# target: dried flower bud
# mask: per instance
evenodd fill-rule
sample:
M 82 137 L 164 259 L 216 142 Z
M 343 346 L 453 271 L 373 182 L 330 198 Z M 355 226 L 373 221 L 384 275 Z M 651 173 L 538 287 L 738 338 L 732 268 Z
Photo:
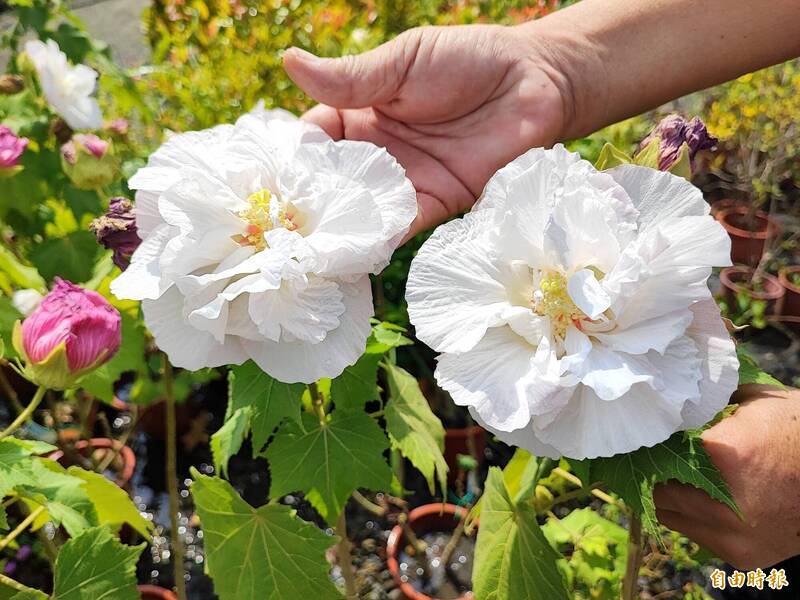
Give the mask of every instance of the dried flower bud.
M 14 347 L 25 362 L 24 374 L 33 383 L 52 389 L 66 389 L 75 385 L 81 377 L 110 360 L 119 348 L 121 341 L 121 318 L 119 312 L 114 308 L 97 292 L 85 290 L 67 281 L 56 278 L 55 286 L 34 311 L 22 323 L 16 322 L 13 337 Z
M 70 140 L 61 147 L 62 163 L 65 172 L 72 182 L 80 189 L 97 189 L 112 183 L 117 176 L 119 168 L 119 162 L 113 153 L 110 142 L 101 139 L 93 134 L 74 134 Z
M 96 237 L 98 242 L 106 248 L 113 250 L 113 261 L 121 270 L 125 270 L 130 263 L 131 256 L 141 242 L 137 232 L 136 220 L 131 202 L 125 198 L 119 197 L 110 199 L 109 208 L 106 214 L 94 220 L 90 226 Z
M 659 143 L 658 162 L 658 169 L 665 171 L 669 170 L 678 160 L 683 144 L 688 146 L 689 158 L 693 171 L 694 167 L 694 157 L 699 151 L 714 148 L 719 140 L 710 134 L 705 125 L 699 118 L 695 117 L 688 121 L 679 115 L 671 115 L 664 118 L 640 144 L 640 151 L 657 139 Z
M 13 95 L 21 92 L 24 88 L 24 79 L 19 75 L 3 74 L 5 75 L 0 75 L 0 95 Z

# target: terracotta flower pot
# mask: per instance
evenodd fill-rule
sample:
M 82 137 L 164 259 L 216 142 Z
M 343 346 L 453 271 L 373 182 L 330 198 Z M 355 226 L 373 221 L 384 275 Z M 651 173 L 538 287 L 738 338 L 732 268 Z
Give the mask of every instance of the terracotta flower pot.
M 466 518 L 468 513 L 466 508 L 450 504 L 437 503 L 420 506 L 409 513 L 407 525 L 418 535 L 433 531 L 443 531 L 454 530 L 458 523 L 456 515 L 461 519 Z M 395 582 L 407 600 L 438 600 L 414 589 L 411 584 L 402 580 L 399 563 L 400 552 L 406 542 L 402 526 L 398 525 L 391 530 L 387 543 L 387 566 Z M 456 600 L 472 600 L 472 596 L 461 596 Z
M 735 263 L 756 266 L 762 257 L 767 239 L 776 237 L 781 231 L 780 224 L 763 211 L 756 211 L 749 216 L 750 209 L 743 206 L 734 206 L 717 212 L 715 216 L 728 233 L 731 239 L 731 260 Z
M 172 591 L 153 585 L 138 585 L 138 590 L 142 600 L 177 600 L 177 596 Z
M 457 457 L 459 454 L 470 455 L 469 439 L 472 435 L 477 458 L 481 462 L 486 444 L 486 430 L 477 425 L 465 428 L 447 428 L 445 434 L 445 441 L 444 456 L 449 467 L 448 474 L 448 481 L 451 485 L 455 480 L 458 473 L 458 461 Z
M 728 198 L 717 200 L 710 203 L 710 210 L 712 215 L 715 216 L 720 212 L 727 209 L 740 207 L 747 206 L 744 202 L 740 200 Z
M 800 325 L 797 324 L 800 322 L 800 285 L 793 283 L 791 279 L 792 274 L 796 274 L 800 275 L 800 265 L 786 267 L 779 272 L 779 280 L 785 291 L 785 295 L 783 300 L 782 315 L 788 318 L 787 324 L 795 333 L 800 333 Z
M 89 440 L 79 440 L 74 447 L 76 452 L 88 457 L 92 453 L 97 453 L 102 457 L 119 447 L 119 454 L 110 467 L 116 474 L 115 484 L 124 488 L 129 484 L 135 470 L 136 460 L 134 452 L 128 447 L 115 440 L 104 438 L 93 438 Z M 73 466 L 69 456 L 62 450 L 57 450 L 47 457 L 65 467 Z
M 762 291 L 751 290 L 748 285 L 754 275 L 754 268 L 742 266 L 724 268 L 720 273 L 720 282 L 724 289 L 724 296 L 729 305 L 736 306 L 736 297 L 738 293 L 745 292 L 754 300 L 764 300 L 767 304 L 765 314 L 770 315 L 780 315 L 782 302 L 785 291 L 779 280 L 775 277 L 765 272 L 760 273 L 760 281 L 763 287 Z

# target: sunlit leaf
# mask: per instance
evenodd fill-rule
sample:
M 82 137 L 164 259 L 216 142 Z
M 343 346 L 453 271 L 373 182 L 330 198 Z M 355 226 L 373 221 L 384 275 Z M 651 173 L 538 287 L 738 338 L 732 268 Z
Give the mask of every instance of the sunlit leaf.
M 221 600 L 282 600 L 286 599 L 331 600 L 341 598 L 329 576 L 330 567 L 325 557 L 327 549 L 337 541 L 335 537 L 326 535 L 315 526 L 298 518 L 288 506 L 271 504 L 255 508 L 246 503 L 227 482 L 221 479 L 200 475 L 194 468 L 191 473 L 195 480 L 190 488 L 203 529 L 207 570 L 214 582 L 214 590 Z
M 331 397 L 337 408 L 356 409 L 363 409 L 366 403 L 379 398 L 377 380 L 378 364 L 382 357 L 378 354 L 364 354 L 355 364 L 346 368 L 343 373 L 331 381 Z
M 440 420 L 434 415 L 415 378 L 399 367 L 389 364 L 386 369 L 390 393 L 390 398 L 385 407 L 384 412 L 387 432 L 393 447 L 399 450 L 423 475 L 428 483 L 431 494 L 435 494 L 435 483 L 438 479 L 440 489 L 444 495 L 446 491 L 448 466 L 443 455 L 445 432 Z
M 535 510 L 526 503 L 515 504 L 510 497 L 499 468 L 492 466 L 486 482 L 475 556 L 475 563 L 473 575 L 473 590 L 477 600 L 568 600 L 568 594 L 556 562 L 560 557 L 548 542 L 538 524 Z
M 382 453 L 388 448 L 388 439 L 373 419 L 363 412 L 345 412 L 337 409 L 322 425 L 316 416 L 304 413 L 301 425 L 291 421 L 284 423 L 265 453 L 270 465 L 271 481 L 270 496 L 274 498 L 298 491 L 306 492 L 308 498 L 327 522 L 334 523 L 351 493 L 357 488 L 386 489 L 391 485 L 392 473 Z

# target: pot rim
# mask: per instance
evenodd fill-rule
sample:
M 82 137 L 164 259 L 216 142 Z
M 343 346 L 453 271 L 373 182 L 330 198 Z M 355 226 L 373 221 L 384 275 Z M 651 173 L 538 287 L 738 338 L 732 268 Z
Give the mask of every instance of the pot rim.
M 386 545 L 387 559 L 387 566 L 396 584 L 408 600 L 438 600 L 418 591 L 408 583 L 400 580 L 400 571 L 397 556 L 404 534 L 402 526 L 396 525 L 391 531 Z M 448 503 L 432 503 L 418 507 L 409 512 L 407 524 L 412 527 L 414 522 L 429 516 L 442 516 L 459 514 L 463 518 L 467 518 L 468 510 L 464 507 Z M 456 600 L 474 600 L 474 596 L 461 596 Z
M 76 450 L 85 450 L 90 444 L 93 448 L 100 449 L 115 449 L 119 447 L 119 456 L 123 462 L 123 466 L 121 472 L 117 478 L 116 483 L 121 487 L 127 484 L 131 479 L 135 470 L 136 460 L 133 450 L 128 446 L 123 444 L 117 440 L 113 440 L 108 438 L 90 438 L 89 440 L 81 439 L 75 445 Z M 48 454 L 48 458 L 57 462 L 64 456 L 64 451 L 60 449 Z
M 765 240 L 771 236 L 777 236 L 781 230 L 780 224 L 766 212 L 759 210 L 754 211 L 753 215 L 766 222 L 766 228 L 762 231 L 754 231 L 743 229 L 734 225 L 727 220 L 729 216 L 734 214 L 738 215 L 747 214 L 750 209 L 745 206 L 733 206 L 716 212 L 715 217 L 730 234 L 740 237 L 751 239 Z
M 742 266 L 724 267 L 719 274 L 721 284 L 726 288 L 734 292 L 745 291 L 749 293 L 753 299 L 762 300 L 778 300 L 784 296 L 785 290 L 778 278 L 766 272 L 762 272 L 763 281 L 767 283 L 767 288 L 772 287 L 773 291 L 755 292 L 746 288 L 732 279 L 731 274 L 736 273 L 751 275 L 754 271 L 753 267 Z
M 782 286 L 793 293 L 800 294 L 800 287 L 789 280 L 788 275 L 790 273 L 800 273 L 800 265 L 796 265 L 792 266 L 788 266 L 780 269 L 778 276 L 779 281 Z
M 170 590 L 162 587 L 148 584 L 141 584 L 136 587 L 141 597 L 145 594 L 156 596 L 164 600 L 177 600 L 177 596 Z

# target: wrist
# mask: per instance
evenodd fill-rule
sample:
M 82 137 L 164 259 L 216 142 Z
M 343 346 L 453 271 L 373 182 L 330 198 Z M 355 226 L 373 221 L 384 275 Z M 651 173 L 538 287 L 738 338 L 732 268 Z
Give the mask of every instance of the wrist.
M 564 10 L 544 18 L 515 26 L 513 31 L 520 41 L 529 67 L 540 70 L 550 79 L 561 95 L 563 119 L 557 141 L 565 141 L 585 136 L 606 125 L 611 113 L 609 107 L 611 102 L 609 86 L 602 84 L 606 79 L 602 48 L 574 22 Z

